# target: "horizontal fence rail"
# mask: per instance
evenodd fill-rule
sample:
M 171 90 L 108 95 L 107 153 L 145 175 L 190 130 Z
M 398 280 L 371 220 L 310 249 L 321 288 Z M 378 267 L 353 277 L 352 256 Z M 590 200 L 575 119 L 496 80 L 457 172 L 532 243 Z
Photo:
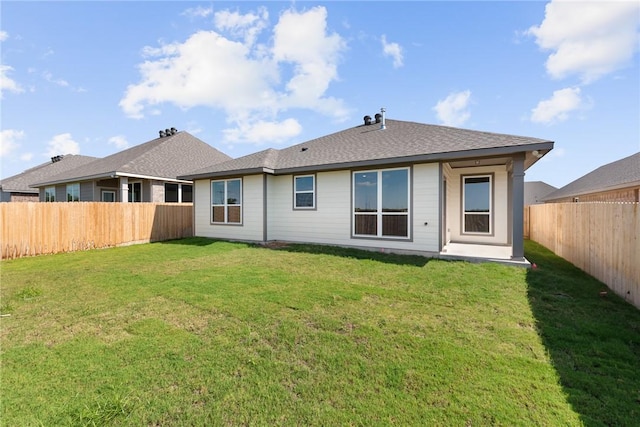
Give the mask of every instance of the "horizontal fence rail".
M 525 236 L 541 244 L 579 268 L 603 282 L 612 290 L 640 309 L 640 219 L 638 203 L 625 203 L 581 202 L 579 203 L 548 203 L 528 206 L 525 210 Z
M 2 260 L 36 255 L 119 246 L 130 244 L 176 239 L 193 236 L 193 204 L 125 203 L 85 202 L 73 203 L 36 203 L 0 203 L 0 217 L 1 233 L 0 238 Z

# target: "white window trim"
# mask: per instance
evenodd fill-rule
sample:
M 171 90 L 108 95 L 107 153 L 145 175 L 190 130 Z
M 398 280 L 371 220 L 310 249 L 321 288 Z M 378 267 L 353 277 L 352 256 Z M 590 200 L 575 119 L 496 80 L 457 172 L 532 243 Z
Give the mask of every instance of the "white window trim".
M 462 178 L 462 233 L 466 235 L 477 235 L 486 236 L 493 235 L 493 191 L 494 181 L 493 174 L 479 174 L 477 175 L 463 175 Z M 465 204 L 466 198 L 466 180 L 470 178 L 489 178 L 489 213 L 467 212 Z M 483 232 L 467 231 L 465 227 L 466 222 L 465 219 L 467 214 L 476 215 L 488 215 L 489 219 L 488 218 L 489 232 Z
M 131 186 L 131 190 L 127 192 L 129 193 L 128 194 L 127 198 L 133 197 L 135 193 L 133 190 L 135 184 L 140 184 L 140 200 L 138 201 L 132 200 L 128 200 L 128 202 L 133 203 L 139 203 L 143 201 L 143 194 L 144 188 L 142 181 L 128 181 L 127 186 L 127 187 Z
M 105 194 L 109 193 L 113 194 L 113 201 L 116 202 L 117 200 L 116 190 L 102 190 L 101 193 L 101 202 L 105 202 L 104 197 Z
M 243 221 L 243 180 L 240 178 L 234 178 L 230 179 L 212 180 L 210 183 L 211 207 L 211 224 L 224 225 L 242 225 Z M 228 204 L 228 181 L 239 181 L 240 185 L 240 200 L 238 204 Z M 213 184 L 219 182 L 224 182 L 224 204 L 214 204 L 213 202 L 214 198 L 213 193 Z M 240 222 L 229 222 L 228 217 L 228 207 L 233 207 L 237 205 L 240 209 Z M 213 214 L 214 207 L 224 207 L 224 222 L 215 222 L 214 219 L 214 212 Z
M 55 202 L 56 196 L 56 190 L 55 186 L 51 186 L 53 187 L 45 187 L 44 196 L 44 201 L 47 202 Z M 48 194 L 50 194 L 53 196 L 53 200 L 51 200 L 51 197 L 48 201 L 47 198 Z
M 70 183 L 72 184 L 67 184 L 66 189 L 66 201 L 69 202 L 79 202 L 80 200 L 80 183 Z M 77 186 L 77 194 L 78 200 L 69 200 L 69 195 L 71 194 L 72 199 L 74 195 L 73 188 L 74 190 Z M 70 193 L 70 189 L 71 187 L 72 191 Z
M 391 240 L 411 240 L 411 193 L 411 169 L 408 167 L 381 169 L 352 171 L 352 238 L 358 238 L 380 239 Z M 397 170 L 407 170 L 407 213 L 395 213 L 391 214 L 382 212 L 382 173 Z M 356 174 L 363 173 L 377 173 L 377 207 L 375 213 L 371 212 L 358 213 L 355 211 L 356 201 L 356 185 L 355 180 Z M 393 236 L 383 235 L 383 217 L 386 215 L 407 215 L 407 236 Z M 361 215 L 373 215 L 374 213 L 377 217 L 377 235 L 361 234 L 356 234 L 356 216 Z
M 297 175 L 293 177 L 293 184 L 294 188 L 293 195 L 293 205 L 295 210 L 312 210 L 316 209 L 316 177 L 313 173 L 308 175 Z M 313 181 L 313 185 L 312 190 L 308 190 L 300 191 L 297 190 L 297 178 L 308 178 L 310 177 Z M 313 194 L 312 201 L 313 199 L 312 206 L 297 206 L 297 194 Z

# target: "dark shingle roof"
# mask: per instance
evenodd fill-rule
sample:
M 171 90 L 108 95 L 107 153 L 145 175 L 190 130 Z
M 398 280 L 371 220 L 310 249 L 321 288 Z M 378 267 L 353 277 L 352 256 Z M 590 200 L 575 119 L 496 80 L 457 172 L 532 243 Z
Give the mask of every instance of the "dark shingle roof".
M 16 175 L 4 179 L 0 182 L 0 186 L 4 192 L 32 193 L 37 194 L 38 190 L 29 186 L 35 183 L 45 181 L 54 176 L 92 162 L 98 159 L 96 157 L 77 155 L 65 155 L 59 161 L 55 162 L 50 161 L 46 163 L 36 166 Z
M 455 153 L 468 153 L 473 150 L 480 150 L 528 146 L 539 143 L 547 151 L 552 148 L 553 142 L 535 138 L 485 132 L 396 120 L 386 120 L 386 129 L 381 129 L 379 124 L 361 125 L 302 143 L 280 150 L 268 150 L 195 171 L 182 177 L 189 179 L 206 177 L 209 173 L 218 175 L 224 172 L 245 171 L 262 168 L 276 170 L 282 173 L 307 168 L 320 167 L 324 169 L 374 161 L 411 160 L 419 156 L 440 155 Z M 261 159 L 266 163 L 260 164 Z
M 620 188 L 628 186 L 640 185 L 640 152 L 635 154 L 602 166 L 544 197 L 543 201 L 549 201 Z
M 148 177 L 171 179 L 195 169 L 222 162 L 232 159 L 184 130 L 173 135 L 155 139 L 119 152 L 80 167 L 52 177 L 36 184 L 40 186 L 48 184 L 93 179 L 117 174 L 124 175 L 138 175 Z
M 544 197 L 557 189 L 558 188 L 541 181 L 532 181 L 530 182 L 524 182 L 524 204 L 529 205 L 541 203 Z

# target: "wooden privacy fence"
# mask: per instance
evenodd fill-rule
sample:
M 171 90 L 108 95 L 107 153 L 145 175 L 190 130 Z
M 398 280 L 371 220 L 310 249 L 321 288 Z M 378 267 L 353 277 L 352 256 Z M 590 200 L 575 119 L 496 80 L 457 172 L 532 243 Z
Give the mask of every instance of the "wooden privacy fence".
M 525 236 L 541 244 L 568 261 L 603 282 L 618 295 L 640 308 L 640 219 L 638 203 L 612 203 L 582 202 L 580 203 L 556 203 L 532 205 L 525 208 Z
M 1 247 L 2 259 L 117 246 L 190 237 L 193 233 L 193 206 L 189 204 L 126 203 L 81 202 L 77 203 L 39 203 L 0 203 Z

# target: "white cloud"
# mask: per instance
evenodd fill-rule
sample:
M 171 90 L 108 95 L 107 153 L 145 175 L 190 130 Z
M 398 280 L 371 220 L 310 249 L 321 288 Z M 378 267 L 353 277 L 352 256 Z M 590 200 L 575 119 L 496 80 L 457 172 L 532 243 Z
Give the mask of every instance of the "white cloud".
M 582 107 L 583 103 L 581 96 L 581 90 L 579 87 L 562 89 L 555 91 L 550 99 L 540 101 L 536 107 L 532 110 L 531 121 L 536 123 L 551 124 L 557 122 L 566 120 L 569 116 L 570 112 Z
M 286 142 L 285 141 L 300 134 L 303 129 L 296 119 L 289 118 L 281 122 L 271 121 L 272 122 L 262 120 L 251 123 L 241 123 L 238 127 L 224 130 L 225 141 L 231 144 L 240 143 L 249 143 L 259 145 L 269 142 L 276 143 Z
M 189 8 L 182 12 L 181 15 L 190 17 L 191 18 L 205 18 L 212 14 L 213 12 L 213 8 L 211 7 L 205 8 L 201 6 L 198 6 L 194 8 Z
M 74 141 L 70 133 L 65 133 L 56 135 L 47 143 L 48 149 L 45 156 L 50 157 L 58 155 L 75 154 L 79 154 L 80 150 L 79 145 L 76 141 Z
M 470 90 L 459 92 L 450 93 L 444 100 L 439 100 L 433 110 L 435 110 L 438 118 L 444 125 L 451 126 L 459 126 L 465 123 L 470 117 L 470 113 L 468 109 L 471 97 L 471 93 Z
M 9 91 L 15 93 L 21 93 L 25 91 L 22 86 L 8 76 L 8 72 L 13 71 L 13 68 L 9 66 L 5 65 L 0 65 L 0 99 L 2 99 L 4 91 Z
M 214 22 L 217 29 L 223 32 L 228 31 L 232 36 L 244 39 L 244 43 L 249 46 L 253 45 L 259 33 L 267 27 L 268 21 L 268 10 L 262 6 L 257 13 L 240 14 L 239 12 L 231 12 L 227 10 L 215 13 Z
M 381 39 L 383 50 L 384 56 L 389 56 L 393 58 L 393 64 L 394 68 L 398 68 L 403 66 L 403 50 L 401 46 L 397 43 L 388 43 L 385 35 L 383 35 Z
M 236 12 L 217 12 L 214 19 L 217 31 L 198 31 L 182 42 L 144 48 L 142 53 L 146 60 L 138 66 L 141 76 L 140 83 L 129 85 L 119 104 L 126 115 L 140 119 L 163 103 L 170 103 L 184 109 L 201 106 L 223 110 L 233 127 L 225 133 L 230 141 L 261 141 L 271 137 L 276 142 L 284 135 L 291 135 L 297 132 L 292 120 L 280 116 L 286 109 L 297 108 L 313 110 L 340 120 L 346 118 L 348 111 L 341 100 L 326 96 L 329 85 L 338 78 L 337 67 L 341 53 L 347 46 L 338 34 L 327 32 L 327 13 L 325 7 L 315 7 L 303 12 L 288 10 L 281 14 L 268 44 L 257 43 L 257 37 L 267 28 L 268 15 L 265 9 L 243 15 Z M 266 132 L 264 137 L 254 134 L 258 129 Z
M 114 145 L 115 145 L 116 148 L 121 150 L 129 147 L 129 143 L 125 137 L 121 135 L 117 135 L 112 137 L 108 139 L 108 143 Z
M 18 148 L 19 148 L 20 144 L 18 141 L 24 138 L 24 131 L 20 130 L 10 129 L 7 129 L 0 131 L 0 158 L 7 156 Z
M 33 153 L 27 152 L 28 153 L 24 153 L 19 157 L 21 161 L 28 162 L 32 160 L 33 158 Z
M 54 78 L 54 77 L 51 72 L 47 71 L 46 71 L 42 73 L 43 78 L 47 81 L 56 85 L 63 87 L 67 87 L 70 85 L 69 84 L 66 80 L 58 78 Z
M 624 66 L 631 61 L 635 52 L 638 48 L 640 3 L 636 1 L 586 1 L 574 2 L 553 0 L 545 7 L 545 18 L 540 25 L 529 28 L 527 34 L 535 36 L 537 44 L 543 49 L 553 51 L 548 58 L 546 64 L 547 72 L 554 78 L 561 78 L 571 75 L 578 74 L 584 83 L 589 83 Z
M 0 42 L 7 40 L 9 36 L 9 34 L 5 31 L 0 30 Z

